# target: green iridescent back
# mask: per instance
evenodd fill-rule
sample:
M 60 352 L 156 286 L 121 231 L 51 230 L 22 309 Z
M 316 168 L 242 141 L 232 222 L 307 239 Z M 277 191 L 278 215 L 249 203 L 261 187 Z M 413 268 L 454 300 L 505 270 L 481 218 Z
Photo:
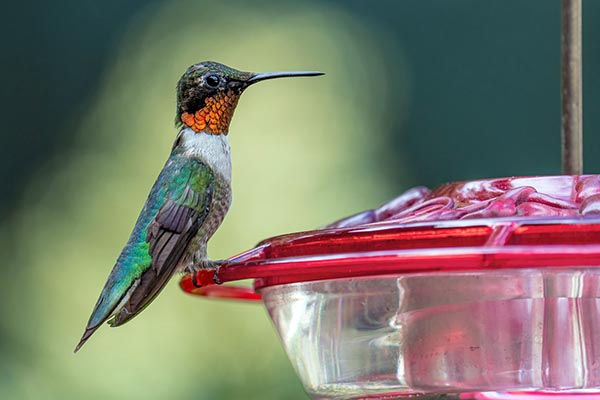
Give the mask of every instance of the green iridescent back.
M 128 241 L 116 263 L 100 296 L 88 325 L 96 325 L 101 323 L 109 316 L 133 282 L 137 279 L 152 266 L 153 260 L 150 254 L 150 244 L 148 240 L 148 229 L 163 206 L 171 201 L 177 206 L 182 206 L 194 210 L 201 216 L 207 208 L 210 201 L 210 192 L 214 178 L 212 170 L 200 161 L 181 156 L 174 150 L 157 179 L 143 208 Z

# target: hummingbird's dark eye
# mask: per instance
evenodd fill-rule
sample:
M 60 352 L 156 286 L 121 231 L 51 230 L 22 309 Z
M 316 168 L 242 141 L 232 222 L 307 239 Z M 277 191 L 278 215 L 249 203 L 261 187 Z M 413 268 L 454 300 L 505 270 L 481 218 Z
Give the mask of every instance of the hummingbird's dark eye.
M 205 81 L 206 86 L 210 88 L 215 89 L 219 87 L 220 82 L 220 78 L 218 75 L 214 74 L 206 76 Z

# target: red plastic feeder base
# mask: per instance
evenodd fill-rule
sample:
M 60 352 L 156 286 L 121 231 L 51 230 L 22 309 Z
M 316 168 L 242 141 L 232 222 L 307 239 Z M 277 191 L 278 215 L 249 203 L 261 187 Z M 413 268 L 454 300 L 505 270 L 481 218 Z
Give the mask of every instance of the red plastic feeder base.
M 199 272 L 195 279 L 204 287 L 196 288 L 188 275 L 180 283 L 185 291 L 203 296 L 263 300 L 295 368 L 310 395 L 316 398 L 408 398 L 446 393 L 457 399 L 539 399 L 590 398 L 600 391 L 600 175 L 495 179 L 449 184 L 430 192 L 424 188 L 412 189 L 378 209 L 366 211 L 316 231 L 296 233 L 268 239 L 255 248 L 233 258 L 215 274 L 221 283 L 254 278 L 254 289 L 214 284 L 214 271 Z

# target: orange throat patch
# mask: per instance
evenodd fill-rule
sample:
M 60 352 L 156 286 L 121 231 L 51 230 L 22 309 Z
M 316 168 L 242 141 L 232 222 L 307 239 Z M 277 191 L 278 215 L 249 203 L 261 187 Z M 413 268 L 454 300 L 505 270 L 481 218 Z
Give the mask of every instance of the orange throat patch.
M 230 123 L 236 106 L 239 99 L 240 95 L 230 90 L 227 92 L 218 92 L 215 96 L 205 99 L 205 106 L 201 109 L 192 114 L 186 112 L 181 115 L 181 121 L 184 125 L 189 127 L 196 132 L 205 132 L 211 134 L 218 135 L 223 134 L 227 135 Z

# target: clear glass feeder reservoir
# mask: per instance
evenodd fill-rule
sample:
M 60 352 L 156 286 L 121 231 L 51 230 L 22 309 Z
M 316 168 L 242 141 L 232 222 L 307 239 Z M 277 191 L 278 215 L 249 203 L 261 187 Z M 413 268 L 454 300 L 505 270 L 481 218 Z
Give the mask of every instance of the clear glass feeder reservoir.
M 424 188 L 413 189 L 376 210 L 367 211 L 320 230 L 275 237 L 234 258 L 216 274 L 221 283 L 254 278 L 254 290 L 214 284 L 212 272 L 199 272 L 195 279 L 204 287 L 195 287 L 190 276 L 184 277 L 180 285 L 188 292 L 201 295 L 253 299 L 262 298 L 293 365 L 310 396 L 316 399 L 380 399 L 430 397 L 465 399 L 541 399 L 600 398 L 600 203 L 600 175 L 496 179 L 448 184 L 431 192 Z

